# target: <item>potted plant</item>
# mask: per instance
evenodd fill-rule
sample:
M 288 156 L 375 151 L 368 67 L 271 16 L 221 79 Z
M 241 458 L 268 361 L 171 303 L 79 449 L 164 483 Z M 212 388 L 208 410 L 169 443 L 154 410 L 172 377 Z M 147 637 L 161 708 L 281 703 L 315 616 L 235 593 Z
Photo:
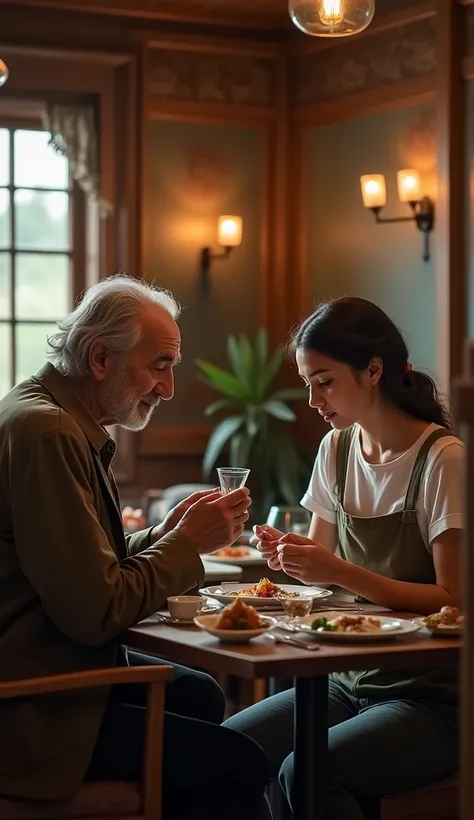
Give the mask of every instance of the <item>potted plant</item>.
M 203 463 L 203 473 L 207 477 L 225 448 L 229 450 L 228 466 L 250 467 L 251 471 L 252 490 L 254 501 L 252 512 L 263 521 L 270 506 L 277 503 L 298 504 L 308 477 L 309 470 L 288 430 L 288 424 L 295 422 L 296 416 L 288 403 L 307 397 L 304 388 L 291 388 L 275 389 L 275 382 L 284 364 L 284 348 L 280 345 L 270 355 L 266 328 L 258 331 L 253 344 L 245 334 L 237 338 L 231 334 L 227 341 L 227 353 L 230 369 L 226 370 L 201 359 L 196 360 L 202 380 L 222 396 L 206 407 L 205 414 L 209 416 L 225 411 L 225 416 L 215 425 L 206 447 Z

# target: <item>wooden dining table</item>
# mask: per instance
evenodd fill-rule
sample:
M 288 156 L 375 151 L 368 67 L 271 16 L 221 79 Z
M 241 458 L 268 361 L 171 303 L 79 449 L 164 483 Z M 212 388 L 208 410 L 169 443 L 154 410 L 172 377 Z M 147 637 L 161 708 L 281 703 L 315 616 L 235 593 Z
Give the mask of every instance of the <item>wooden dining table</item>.
M 166 623 L 159 623 L 152 617 L 126 632 L 125 642 L 129 647 L 173 661 L 217 673 L 224 673 L 246 679 L 294 678 L 295 688 L 294 771 L 293 820 L 317 820 L 324 818 L 328 747 L 328 722 L 327 718 L 328 682 L 330 673 L 353 670 L 392 669 L 419 669 L 457 664 L 460 658 L 461 640 L 455 637 L 435 637 L 423 630 L 390 641 L 363 643 L 338 643 L 320 642 L 318 652 L 275 642 L 270 635 L 264 635 L 246 644 L 223 643 L 195 626 L 173 626 Z M 379 613 L 403 619 L 417 617 L 408 613 L 390 613 L 370 607 L 370 614 Z

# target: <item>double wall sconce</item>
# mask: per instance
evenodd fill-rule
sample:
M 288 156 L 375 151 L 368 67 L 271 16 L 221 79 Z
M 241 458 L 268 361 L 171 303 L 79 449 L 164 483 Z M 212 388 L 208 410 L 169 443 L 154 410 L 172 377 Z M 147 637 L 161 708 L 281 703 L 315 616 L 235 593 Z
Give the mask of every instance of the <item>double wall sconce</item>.
M 209 271 L 213 260 L 228 258 L 232 249 L 239 246 L 242 241 L 243 225 L 243 221 L 241 217 L 232 215 L 224 215 L 219 217 L 217 231 L 217 244 L 223 248 L 222 252 L 213 252 L 210 247 L 205 247 L 201 249 L 200 264 L 201 277 L 203 288 L 207 290 Z
M 397 172 L 397 179 L 398 195 L 401 202 L 408 203 L 412 211 L 412 216 L 403 217 L 381 218 L 379 213 L 386 204 L 386 187 L 384 175 L 380 174 L 365 175 L 360 178 L 364 206 L 372 210 L 378 224 L 414 221 L 417 227 L 423 234 L 424 239 L 423 252 L 423 261 L 430 261 L 429 237 L 434 227 L 435 208 L 434 203 L 429 197 L 422 197 L 419 171 L 411 169 L 404 169 Z

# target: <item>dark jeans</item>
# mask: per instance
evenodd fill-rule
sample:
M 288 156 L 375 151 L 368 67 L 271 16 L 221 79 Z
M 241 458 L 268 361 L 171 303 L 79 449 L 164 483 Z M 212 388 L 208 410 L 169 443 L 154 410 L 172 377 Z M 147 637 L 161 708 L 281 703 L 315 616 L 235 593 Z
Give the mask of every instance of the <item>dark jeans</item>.
M 403 792 L 425 786 L 455 771 L 458 764 L 458 716 L 456 706 L 433 700 L 386 700 L 358 699 L 336 681 L 330 680 L 328 711 L 329 733 L 329 769 L 327 783 L 327 806 L 324 818 L 317 817 L 313 820 L 366 820 L 365 807 L 383 796 Z M 244 733 L 255 740 L 266 752 L 272 778 L 278 777 L 289 802 L 291 797 L 293 778 L 294 689 L 273 696 L 231 717 L 223 725 Z
M 224 694 L 216 682 L 206 674 L 172 664 L 175 678 L 167 685 L 165 704 L 163 781 L 163 806 L 164 820 L 212 820 L 220 818 L 265 818 L 266 810 L 263 795 L 268 779 L 267 763 L 263 752 L 254 741 L 237 732 L 219 725 L 223 719 L 225 704 Z M 139 684 L 113 687 L 86 779 L 137 781 L 141 779 L 145 731 L 146 686 Z M 129 652 L 129 665 L 144 665 L 164 662 L 152 657 Z

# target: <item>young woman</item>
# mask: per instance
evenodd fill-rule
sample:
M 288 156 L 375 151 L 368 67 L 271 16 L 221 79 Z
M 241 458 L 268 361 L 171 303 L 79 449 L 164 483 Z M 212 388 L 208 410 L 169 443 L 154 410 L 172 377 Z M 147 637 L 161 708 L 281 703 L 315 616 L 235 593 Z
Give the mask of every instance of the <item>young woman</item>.
M 464 446 L 450 431 L 449 419 L 431 379 L 410 365 L 407 348 L 398 329 L 382 310 L 370 302 L 355 298 L 340 298 L 320 306 L 299 328 L 292 343 L 298 369 L 309 391 L 309 403 L 332 428 L 321 443 L 303 505 L 313 513 L 309 538 L 283 533 L 268 527 L 256 527 L 255 542 L 272 568 L 280 568 L 305 584 L 336 584 L 373 603 L 399 611 L 430 614 L 445 606 L 460 605 L 460 569 Z M 329 699 L 329 769 L 326 817 L 314 820 L 364 820 L 364 800 L 421 787 L 457 769 L 457 669 L 415 671 L 369 671 L 331 675 Z M 233 717 L 226 725 L 250 735 L 265 749 L 272 769 L 290 800 L 293 771 L 292 741 L 294 692 L 290 690 L 268 699 Z

